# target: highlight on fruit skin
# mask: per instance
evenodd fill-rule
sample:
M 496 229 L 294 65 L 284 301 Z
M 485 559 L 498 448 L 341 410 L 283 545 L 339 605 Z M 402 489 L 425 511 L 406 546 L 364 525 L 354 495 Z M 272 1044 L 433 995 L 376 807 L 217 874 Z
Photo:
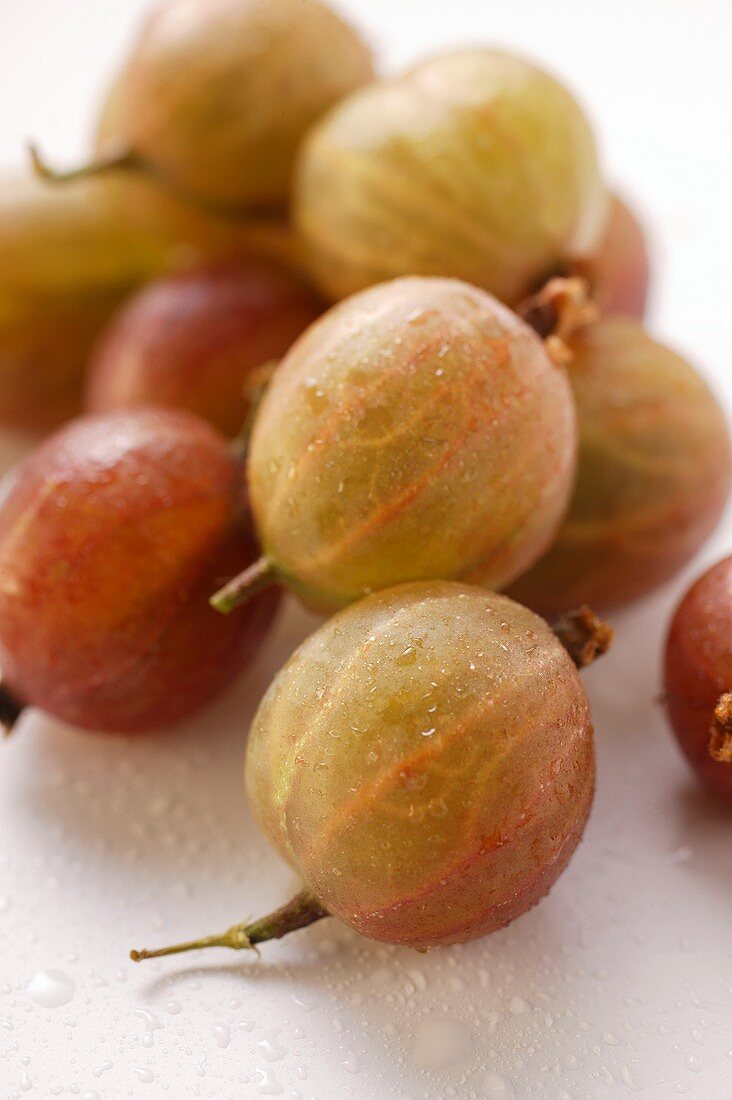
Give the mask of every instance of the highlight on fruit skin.
M 651 275 L 649 250 L 644 231 L 636 215 L 624 201 L 614 194 L 611 199 L 605 234 L 594 257 L 579 265 L 580 272 L 589 280 L 593 299 L 603 315 L 621 314 L 642 321 L 646 313 Z
M 323 311 L 323 304 L 309 288 L 287 272 L 263 263 L 239 262 L 206 267 L 161 279 L 143 288 L 119 311 L 100 339 L 91 360 L 87 390 L 87 408 L 99 412 L 149 405 L 184 408 L 206 419 L 227 436 L 234 436 L 241 430 L 251 410 L 251 389 L 255 374 L 267 362 L 281 358 L 304 329 Z
M 546 273 L 596 251 L 605 227 L 607 196 L 601 180 L 594 137 L 586 117 L 569 92 L 552 77 L 521 57 L 484 47 L 444 52 L 418 64 L 401 76 L 363 88 L 334 108 L 310 133 L 299 156 L 294 194 L 294 218 L 309 250 L 311 270 L 327 296 L 337 300 L 368 286 L 403 274 L 454 276 L 484 288 L 513 305 L 535 289 Z
M 572 658 L 544 620 L 505 597 L 456 582 L 432 581 L 398 586 L 375 594 L 336 614 L 300 646 L 272 683 L 255 716 L 248 742 L 245 775 L 250 807 L 267 838 L 303 879 L 304 889 L 290 904 L 265 920 L 232 927 L 226 933 L 166 949 L 132 953 L 135 960 L 205 946 L 245 948 L 331 914 L 371 939 L 422 949 L 476 939 L 502 927 L 532 907 L 547 893 L 568 863 L 582 835 L 592 801 L 595 774 L 593 736 L 588 701 Z M 583 647 L 595 631 L 606 629 L 587 612 L 574 625 Z
M 376 286 L 337 305 L 307 330 L 282 361 L 258 409 L 250 440 L 247 471 L 251 504 L 264 560 L 212 600 L 219 610 L 229 611 L 246 597 L 250 587 L 280 579 L 316 610 L 332 610 L 377 589 L 408 580 L 461 576 L 480 566 L 488 586 L 504 585 L 529 567 L 549 545 L 567 508 L 574 476 L 576 449 L 575 409 L 566 373 L 551 360 L 543 343 L 529 326 L 485 292 L 455 280 L 414 277 Z
M 7 476 L 0 506 L 0 667 L 11 694 L 70 723 L 93 730 L 139 732 L 172 725 L 196 711 L 227 686 L 255 654 L 270 625 L 277 602 L 277 592 L 258 597 L 239 622 L 216 615 L 208 604 L 209 591 L 255 553 L 249 521 L 240 504 L 240 474 L 227 442 L 203 421 L 180 411 L 140 410 L 79 419 L 55 434 Z
M 354 29 L 318 0 L 167 0 L 156 5 L 144 23 L 114 89 L 113 116 L 119 128 L 106 121 L 104 146 L 95 161 L 69 173 L 48 173 L 58 180 L 118 169 L 130 174 L 144 173 L 165 183 L 180 196 L 193 199 L 213 210 L 241 213 L 286 208 L 294 158 L 305 132 L 334 102 L 374 78 L 370 51 Z
M 682 599 L 672 619 L 666 642 L 664 662 L 664 699 L 669 721 L 683 752 L 699 779 L 719 796 L 732 805 L 732 555 L 715 564 L 695 582 Z
M 580 437 L 577 482 L 570 510 L 548 554 L 508 589 L 512 596 L 548 617 L 584 601 L 601 612 L 634 601 L 670 580 L 700 549 L 719 521 L 729 494 L 732 466 L 729 433 L 724 414 L 706 383 L 682 357 L 653 339 L 631 318 L 611 317 L 581 329 L 568 341 L 573 356 L 568 372 L 576 400 Z

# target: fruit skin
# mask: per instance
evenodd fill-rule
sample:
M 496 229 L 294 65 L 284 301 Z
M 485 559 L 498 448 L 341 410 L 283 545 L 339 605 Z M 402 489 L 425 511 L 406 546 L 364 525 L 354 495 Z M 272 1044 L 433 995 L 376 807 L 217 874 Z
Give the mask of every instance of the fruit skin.
M 707 385 L 683 358 L 651 338 L 634 320 L 614 316 L 581 330 L 570 342 L 574 358 L 568 369 L 578 411 L 580 438 L 577 483 L 567 518 L 548 554 L 509 590 L 512 596 L 549 617 L 584 602 L 601 611 L 634 601 L 669 580 L 701 547 L 719 521 L 730 490 L 731 466 L 729 434 L 724 415 Z
M 144 410 L 76 420 L 49 439 L 6 479 L 0 510 L 0 668 L 16 695 L 79 727 L 133 733 L 170 725 L 190 715 L 225 687 L 253 655 L 271 620 L 276 603 L 267 592 L 239 618 L 218 616 L 208 605 L 209 590 L 255 551 L 246 517 L 235 515 L 237 467 L 224 440 L 211 428 L 183 411 Z
M 576 429 L 571 391 L 564 370 L 554 366 L 534 331 L 483 291 L 455 280 L 410 278 L 371 288 L 338 305 L 308 329 L 282 361 L 260 405 L 250 441 L 248 478 L 252 507 L 262 549 L 282 578 L 307 602 L 318 609 L 333 609 L 372 591 L 401 581 L 456 576 L 482 565 L 487 584 L 504 584 L 530 566 L 549 544 L 567 507 L 574 474 Z
M 672 620 L 665 647 L 665 700 L 668 716 L 680 746 L 696 774 L 707 787 L 732 805 L 732 764 L 717 762 L 709 753 L 710 733 L 716 705 L 721 695 L 732 690 L 732 555 L 713 566 L 690 588 L 680 603 Z
M 138 159 L 182 192 L 218 207 L 238 210 L 285 208 L 287 203 L 294 155 L 306 131 L 325 110 L 342 97 L 374 77 L 370 51 L 353 29 L 317 0 L 170 0 L 157 6 L 146 21 L 120 78 L 116 147 L 129 148 Z
M 644 232 L 636 215 L 616 194 L 611 200 L 605 236 L 598 249 L 596 256 L 585 265 L 583 273 L 589 278 L 595 302 L 603 315 L 621 314 L 643 321 L 647 307 L 650 279 L 650 259 Z
M 312 272 L 324 292 L 334 300 L 394 276 L 415 274 L 453 276 L 485 288 L 512 305 L 534 290 L 541 277 L 570 259 L 594 253 L 604 229 L 607 197 L 600 178 L 594 140 L 587 120 L 568 92 L 547 74 L 519 57 L 480 47 L 440 54 L 393 80 L 375 84 L 352 95 L 313 128 L 299 157 L 294 197 L 294 219 L 308 247 Z
M 205 268 L 162 279 L 143 288 L 119 312 L 101 338 L 92 359 L 87 394 L 87 408 L 99 412 L 145 405 L 186 408 L 212 423 L 227 436 L 240 432 L 250 408 L 250 399 L 244 390 L 250 373 L 269 361 L 281 358 L 299 334 L 322 312 L 323 305 L 303 283 L 272 266 L 250 262 Z
M 125 292 L 111 289 L 66 295 L 5 295 L 0 290 L 0 423 L 12 428 L 30 432 L 46 432 L 80 412 L 82 380 L 85 365 L 100 330 L 110 319 L 123 297 Z
M 587 699 L 574 665 L 547 625 L 530 611 L 499 595 L 458 583 L 435 581 L 400 586 L 373 595 L 339 613 L 305 641 L 274 680 L 254 719 L 247 750 L 246 786 L 254 814 L 266 835 L 329 912 L 370 938 L 419 948 L 470 940 L 501 928 L 541 899 L 565 867 L 580 838 L 591 804 L 594 782 L 593 738 Z

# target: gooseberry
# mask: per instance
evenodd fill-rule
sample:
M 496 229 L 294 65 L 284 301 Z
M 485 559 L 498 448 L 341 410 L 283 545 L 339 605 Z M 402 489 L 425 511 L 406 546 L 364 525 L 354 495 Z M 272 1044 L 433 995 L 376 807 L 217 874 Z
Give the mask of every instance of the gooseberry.
M 395 79 L 370 85 L 347 98 L 312 129 L 299 157 L 294 194 L 294 218 L 309 249 L 311 268 L 324 292 L 335 300 L 395 276 L 412 274 L 454 276 L 485 288 L 512 305 L 534 289 L 543 274 L 576 257 L 594 254 L 604 229 L 607 198 L 600 177 L 594 139 L 585 115 L 569 92 L 550 76 L 522 58 L 496 50 L 476 48 L 439 54 Z
M 612 196 L 605 234 L 594 257 L 580 266 L 581 273 L 590 281 L 593 299 L 603 315 L 621 314 L 633 317 L 640 321 L 645 316 L 650 280 L 650 259 L 644 232 L 636 215 L 618 196 Z
M 539 902 L 564 870 L 581 837 L 592 802 L 595 768 L 589 705 L 576 666 L 559 637 L 573 638 L 579 663 L 606 649 L 610 631 L 586 610 L 562 623 L 558 638 L 541 618 L 505 597 L 456 582 L 433 581 L 403 585 L 377 593 L 341 611 L 304 642 L 273 681 L 254 719 L 247 747 L 246 786 L 253 813 L 268 839 L 303 878 L 306 892 L 273 918 L 172 949 L 212 946 L 248 947 L 330 913 L 371 939 L 423 949 L 476 939 L 504 926 Z M 132 954 L 136 959 L 170 953 L 171 948 Z
M 111 323 L 92 358 L 87 395 L 87 406 L 95 412 L 149 405 L 186 408 L 209 420 L 226 435 L 234 435 L 246 420 L 250 404 L 245 383 L 265 362 L 281 358 L 304 328 L 322 312 L 322 306 L 310 290 L 292 276 L 270 265 L 242 263 L 199 269 L 150 284 L 129 301 Z
M 255 654 L 272 618 L 276 600 L 260 598 L 240 623 L 217 616 L 207 602 L 211 587 L 231 574 L 243 555 L 253 557 L 254 549 L 247 517 L 239 502 L 238 464 L 224 439 L 203 421 L 181 411 L 140 410 L 78 419 L 50 438 L 8 476 L 0 505 L 0 668 L 13 695 L 83 728 L 135 732 L 170 725 L 194 712 L 221 691 Z
M 672 620 L 665 648 L 665 703 L 670 721 L 682 751 L 704 784 L 732 804 L 732 556 L 724 559 L 707 571 L 689 590 L 680 603 Z
M 145 280 L 199 262 L 210 262 L 221 257 L 250 255 L 279 257 L 296 267 L 296 255 L 288 246 L 285 231 L 266 221 L 255 226 L 230 218 L 214 217 L 185 205 L 149 180 L 128 177 L 81 180 L 62 188 L 53 188 L 30 176 L 5 177 L 0 188 L 0 421 L 14 428 L 38 430 L 55 427 L 81 410 L 86 366 L 93 344 L 122 301 Z
M 569 513 L 548 553 L 509 589 L 514 598 L 549 616 L 585 601 L 601 611 L 633 601 L 669 580 L 701 547 L 718 522 L 729 494 L 731 467 L 729 434 L 723 413 L 707 385 L 683 358 L 652 338 L 631 318 L 611 317 L 580 329 L 569 341 L 573 357 L 568 371 L 576 402 L 580 436 L 577 483 Z M 473 579 L 482 580 L 478 570 Z
M 373 77 L 370 51 L 355 31 L 318 0 L 169 0 L 156 6 L 144 25 L 116 86 L 114 111 L 120 125 L 113 142 L 111 128 L 107 123 L 108 154 L 92 164 L 65 176 L 122 168 L 158 176 L 180 194 L 191 196 L 211 207 L 239 211 L 285 207 L 289 193 L 293 159 L 307 128 L 336 101 Z
M 214 598 L 215 607 L 227 612 L 259 585 L 280 579 L 317 610 L 330 610 L 399 581 L 459 576 L 481 566 L 488 587 L 505 584 L 532 564 L 552 540 L 569 500 L 575 469 L 576 431 L 571 391 L 564 369 L 554 363 L 541 340 L 527 324 L 485 292 L 455 280 L 414 277 L 372 287 L 334 307 L 306 331 L 283 360 L 260 404 L 250 440 L 247 484 L 264 559 Z

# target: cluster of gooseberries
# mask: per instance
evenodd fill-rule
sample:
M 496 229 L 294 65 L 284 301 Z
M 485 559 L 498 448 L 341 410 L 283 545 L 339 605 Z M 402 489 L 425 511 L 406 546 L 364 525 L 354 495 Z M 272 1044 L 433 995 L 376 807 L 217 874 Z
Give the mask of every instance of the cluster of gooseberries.
M 170 0 L 152 13 L 105 99 L 90 163 L 63 173 L 32 149 L 35 173 L 0 187 L 0 419 L 17 429 L 58 429 L 9 474 L 0 503 L 0 717 L 10 722 L 29 704 L 91 731 L 141 732 L 180 722 L 215 697 L 253 659 L 267 635 L 283 587 L 329 619 L 293 654 L 260 703 L 247 747 L 246 787 L 258 824 L 303 880 L 303 891 L 269 917 L 137 958 L 214 945 L 245 949 L 332 914 L 367 937 L 421 949 L 473 939 L 500 928 L 538 902 L 562 872 L 582 835 L 594 792 L 593 730 L 578 670 L 608 648 L 612 631 L 593 612 L 617 608 L 666 582 L 696 553 L 716 525 L 729 493 L 732 462 L 727 422 L 697 371 L 643 328 L 650 271 L 644 232 L 632 211 L 604 183 L 593 131 L 581 107 L 562 83 L 519 56 L 481 47 L 440 53 L 396 77 L 379 79 L 360 35 L 317 0 Z M 710 787 L 732 795 L 732 604 L 729 558 L 692 589 L 673 620 L 666 660 L 666 705 L 682 747 Z

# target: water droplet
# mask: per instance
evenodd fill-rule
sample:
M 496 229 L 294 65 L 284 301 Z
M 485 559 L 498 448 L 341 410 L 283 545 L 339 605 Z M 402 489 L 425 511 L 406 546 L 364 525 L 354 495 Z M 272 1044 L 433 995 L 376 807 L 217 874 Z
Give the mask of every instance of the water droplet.
M 357 1057 L 353 1052 L 349 1052 L 347 1058 L 341 1063 L 348 1072 L 354 1075 L 360 1073 L 361 1069 L 360 1063 Z
M 694 1072 L 700 1072 L 703 1067 L 703 1061 L 698 1055 L 690 1054 L 686 1057 L 685 1062 L 687 1068 Z
M 231 1039 L 231 1031 L 229 1025 L 222 1023 L 218 1023 L 212 1028 L 212 1032 L 218 1047 L 224 1049 L 229 1046 Z
M 113 1068 L 113 1063 L 111 1060 L 107 1059 L 96 1068 L 93 1071 L 93 1075 L 97 1078 L 101 1077 L 103 1073 L 108 1071 Z
M 175 1000 L 171 1000 L 165 1003 L 165 1009 L 169 1014 L 174 1015 L 179 1014 L 182 1010 L 182 1006 L 179 1001 Z
M 150 1069 L 143 1067 L 134 1067 L 134 1072 L 139 1082 L 145 1084 L 151 1084 L 154 1080 L 154 1074 Z
M 154 1044 L 154 1032 L 161 1029 L 163 1025 L 153 1014 L 146 1010 L 140 1009 L 135 1009 L 134 1014 L 143 1021 L 144 1027 L 144 1032 L 142 1040 L 142 1045 L 150 1049 Z
M 496 1072 L 489 1072 L 484 1076 L 483 1083 L 484 1083 L 483 1094 L 487 1100 L 515 1100 L 516 1094 L 515 1089 L 511 1081 Z
M 33 1082 L 26 1070 L 23 1072 L 20 1083 L 20 1087 L 22 1091 L 30 1091 L 33 1087 Z
M 36 973 L 30 981 L 27 987 L 27 991 L 32 1000 L 41 1006 L 47 1008 L 58 1008 L 68 1003 L 75 997 L 76 983 L 67 975 L 58 969 L 48 969 Z
M 417 1025 L 415 1036 L 414 1060 L 417 1065 L 425 1069 L 434 1071 L 443 1070 L 470 1057 L 473 1052 L 473 1035 L 465 1024 L 455 1019 L 447 1018 L 426 1018 Z
M 273 1062 L 282 1060 L 288 1052 L 288 1049 L 276 1039 L 280 1031 L 274 1030 L 257 1043 L 257 1045 L 266 1061 Z
M 269 1069 L 258 1068 L 255 1072 L 255 1089 L 260 1095 L 275 1096 L 281 1095 L 284 1091 L 283 1086 Z
M 526 1013 L 530 1011 L 530 1005 L 525 999 L 518 995 L 514 995 L 509 1002 L 509 1009 L 512 1014 L 517 1015 Z

